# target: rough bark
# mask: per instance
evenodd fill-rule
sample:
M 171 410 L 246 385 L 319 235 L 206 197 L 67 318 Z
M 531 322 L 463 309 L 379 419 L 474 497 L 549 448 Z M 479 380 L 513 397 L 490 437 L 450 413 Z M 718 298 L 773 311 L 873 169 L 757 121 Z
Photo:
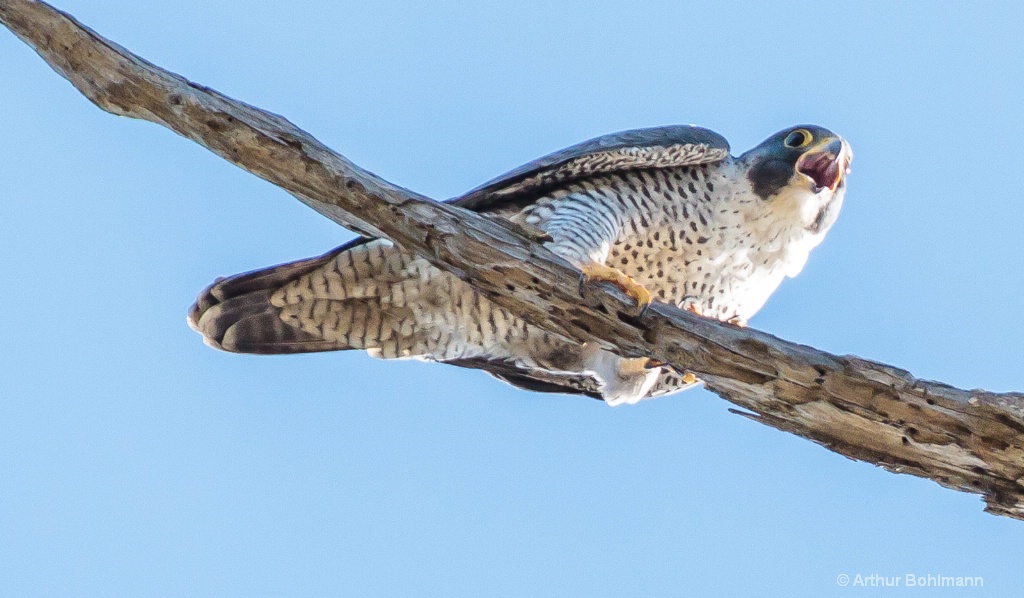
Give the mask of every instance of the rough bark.
M 283 118 L 232 99 L 151 64 L 103 38 L 47 4 L 31 0 L 0 0 L 0 20 L 97 106 L 111 113 L 156 122 L 206 147 L 236 165 L 279 186 L 329 218 L 360 233 L 386 237 L 462 278 L 475 288 L 540 327 L 581 342 L 597 342 L 623 355 L 650 357 L 698 374 L 708 389 L 748 411 L 738 413 L 769 426 L 805 437 L 848 457 L 927 478 L 954 489 L 982 494 L 991 513 L 1024 519 L 1024 394 L 961 390 L 941 383 L 918 380 L 898 368 L 850 356 L 837 356 L 762 333 L 708 320 L 660 303 L 637 315 L 628 297 L 606 282 L 589 288 L 582 299 L 576 291 L 580 273 L 512 225 L 431 200 L 390 183 L 353 164 Z

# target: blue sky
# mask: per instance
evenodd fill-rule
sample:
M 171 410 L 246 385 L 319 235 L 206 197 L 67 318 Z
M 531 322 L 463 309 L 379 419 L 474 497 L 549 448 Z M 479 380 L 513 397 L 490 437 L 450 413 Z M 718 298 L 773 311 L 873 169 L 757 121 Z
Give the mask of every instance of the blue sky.
M 585 399 L 524 393 L 477 372 L 420 363 L 376 361 L 359 352 L 263 358 L 209 350 L 183 321 L 195 294 L 216 277 L 324 252 L 352 236 L 271 186 L 155 125 L 116 118 L 93 107 L 9 33 L 0 30 L 0 311 L 0 581 L 10 596 L 289 595 L 441 596 L 608 595 L 869 595 L 950 591 L 837 587 L 837 575 L 983 575 L 979 596 L 1019 596 L 1024 523 L 986 515 L 978 498 L 846 459 L 806 441 L 726 413 L 730 404 L 702 390 L 615 410 Z M 850 139 L 856 154 L 844 214 L 799 278 L 785 283 L 751 325 L 791 340 L 892 363 L 925 378 L 993 390 L 1024 390 L 1021 140 L 1024 136 L 1024 12 L 1019 3 L 845 2 L 751 3 L 361 3 L 230 1 L 59 0 L 59 7 L 153 62 L 290 119 L 357 163 L 397 183 L 438 198 L 451 197 L 537 156 L 604 132 L 670 123 L 697 123 L 726 135 L 737 154 L 788 125 L 807 122 L 829 127 Z

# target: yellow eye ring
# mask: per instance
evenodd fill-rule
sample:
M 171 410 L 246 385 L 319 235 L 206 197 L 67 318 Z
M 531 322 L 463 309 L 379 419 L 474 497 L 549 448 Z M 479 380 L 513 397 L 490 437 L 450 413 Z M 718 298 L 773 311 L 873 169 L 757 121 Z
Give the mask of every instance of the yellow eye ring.
M 813 137 L 811 133 L 805 129 L 798 129 L 789 133 L 784 140 L 784 146 L 791 148 L 800 148 L 805 147 L 811 143 L 813 139 Z

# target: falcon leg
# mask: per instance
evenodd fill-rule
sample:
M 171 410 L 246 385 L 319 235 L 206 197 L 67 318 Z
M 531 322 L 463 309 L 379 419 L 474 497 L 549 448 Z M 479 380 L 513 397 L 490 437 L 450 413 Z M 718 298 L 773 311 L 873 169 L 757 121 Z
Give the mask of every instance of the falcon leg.
M 586 370 L 592 372 L 601 383 L 601 396 L 610 407 L 625 404 L 634 404 L 645 398 L 658 379 L 660 369 L 647 369 L 648 358 L 623 358 L 601 349 L 595 345 L 585 347 Z
M 634 279 L 628 276 L 619 270 L 602 264 L 591 263 L 582 267 L 583 277 L 580 282 L 581 294 L 585 284 L 591 281 L 605 281 L 613 283 L 635 300 L 641 312 L 652 302 L 652 296 L 650 292 Z

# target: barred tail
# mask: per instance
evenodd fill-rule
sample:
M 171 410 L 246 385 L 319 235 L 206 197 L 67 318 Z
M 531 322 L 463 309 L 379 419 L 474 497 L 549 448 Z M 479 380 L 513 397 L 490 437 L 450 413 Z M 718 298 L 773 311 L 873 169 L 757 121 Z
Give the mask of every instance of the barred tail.
M 405 298 L 419 297 L 421 284 L 417 259 L 380 240 L 355 246 L 345 245 L 319 257 L 271 267 L 219 280 L 202 292 L 189 313 L 189 325 L 203 335 L 206 343 L 216 348 L 231 352 L 265 354 L 295 353 L 355 349 L 366 349 L 381 357 L 408 357 L 430 353 L 429 330 L 420 324 Z
M 495 305 L 450 274 L 434 268 L 424 260 L 379 240 L 366 243 L 342 246 L 325 255 L 220 279 L 202 292 L 189 313 L 189 325 L 202 334 L 207 344 L 224 351 L 259 354 L 276 354 L 361 349 L 383 358 L 416 357 L 484 370 L 509 383 L 528 390 L 577 394 L 605 398 L 606 385 L 592 373 L 587 356 L 592 349 L 552 337 Z M 692 385 L 666 368 L 645 396 L 655 396 L 687 388 Z M 618 359 L 608 353 L 604 359 Z
M 334 259 L 335 251 L 323 256 L 275 266 L 220 279 L 202 291 L 189 312 L 188 319 L 189 325 L 203 336 L 206 343 L 212 347 L 231 352 L 265 354 L 293 353 L 338 350 L 345 348 L 336 342 L 327 340 L 289 325 L 279 317 L 280 311 L 273 305 L 272 296 L 283 286 L 306 275 Z

